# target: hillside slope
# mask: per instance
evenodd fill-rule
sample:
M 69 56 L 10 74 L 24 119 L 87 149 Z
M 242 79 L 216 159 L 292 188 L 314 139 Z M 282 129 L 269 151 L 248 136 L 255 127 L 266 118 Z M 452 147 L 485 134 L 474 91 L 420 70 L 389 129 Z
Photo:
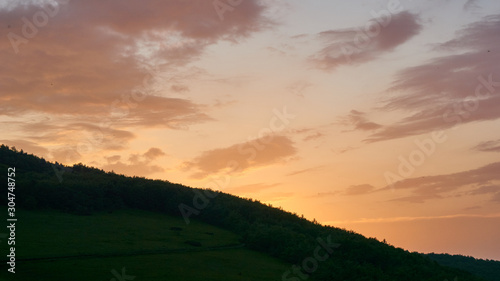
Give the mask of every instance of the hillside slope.
M 109 280 L 113 277 L 113 271 L 121 273 L 122 268 L 127 276 L 136 276 L 138 280 L 221 280 L 278 280 L 282 272 L 286 271 L 291 265 L 258 252 L 245 249 L 235 234 L 222 229 L 194 221 L 187 227 L 182 219 L 152 212 L 135 210 L 120 210 L 112 213 L 104 212 L 96 213 L 91 216 L 82 216 L 53 211 L 34 211 L 18 210 L 19 225 L 16 229 L 16 238 L 19 242 L 16 253 L 16 272 L 14 276 L 6 270 L 7 265 L 4 260 L 0 265 L 0 280 L 42 280 L 61 281 L 70 279 L 75 281 L 100 280 Z
M 69 167 L 49 163 L 40 158 L 13 150 L 5 146 L 0 146 L 0 169 L 3 182 L 7 182 L 6 175 L 9 167 L 15 167 L 16 175 L 16 205 L 31 210 L 39 210 L 52 209 L 79 215 L 90 215 L 105 211 L 110 212 L 127 208 L 158 212 L 183 218 L 189 228 L 193 219 L 225 229 L 238 235 L 241 242 L 250 249 L 262 252 L 288 263 L 297 264 L 282 275 L 282 280 L 384 280 L 388 281 L 415 280 L 439 281 L 448 280 L 483 280 L 466 272 L 442 266 L 418 253 L 412 253 L 343 229 L 325 226 L 309 221 L 294 214 L 254 201 L 215 191 L 192 188 L 164 181 L 125 176 L 109 173 L 80 164 Z M 7 205 L 6 196 L 1 196 L 2 205 Z
M 482 277 L 486 280 L 491 281 L 500 281 L 500 261 L 476 259 L 474 257 L 458 255 L 440 254 L 436 254 L 432 253 L 426 255 L 442 265 L 462 269 Z

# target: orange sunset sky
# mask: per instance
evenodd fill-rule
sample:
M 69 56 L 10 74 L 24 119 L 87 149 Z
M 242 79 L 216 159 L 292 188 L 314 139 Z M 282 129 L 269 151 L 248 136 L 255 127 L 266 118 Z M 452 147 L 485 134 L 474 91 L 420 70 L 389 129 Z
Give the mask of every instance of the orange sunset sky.
M 125 175 L 161 179 L 196 187 L 205 187 L 259 200 L 323 223 L 352 230 L 412 251 L 461 254 L 500 261 L 500 0 L 429 1 L 391 0 L 385 1 L 213 0 L 107 0 L 12 1 L 2 0 L 0 4 L 0 62 L 0 120 L 2 128 L 0 142 L 69 166 L 79 162 Z

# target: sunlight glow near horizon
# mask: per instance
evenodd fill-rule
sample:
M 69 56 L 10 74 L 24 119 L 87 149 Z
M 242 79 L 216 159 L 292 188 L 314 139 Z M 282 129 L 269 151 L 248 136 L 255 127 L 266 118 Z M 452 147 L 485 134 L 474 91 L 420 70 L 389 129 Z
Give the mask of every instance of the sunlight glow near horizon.
M 500 72 L 495 62 L 500 61 L 500 2 L 490 1 L 356 1 L 246 1 L 225 14 L 222 22 L 209 2 L 192 0 L 175 6 L 169 1 L 158 3 L 128 3 L 118 9 L 110 3 L 70 1 L 23 43 L 19 43 L 17 55 L 7 35 L 0 42 L 0 57 L 9 67 L 0 73 L 1 90 L 0 121 L 4 127 L 0 141 L 53 161 L 70 165 L 80 162 L 131 176 L 137 175 L 200 187 L 229 169 L 222 166 L 234 159 L 241 169 L 230 174 L 231 183 L 221 191 L 259 200 L 323 223 L 336 222 L 343 227 L 416 251 L 440 251 L 500 260 L 500 245 L 493 240 L 500 235 L 499 223 L 500 183 L 499 86 L 477 105 L 465 104 L 478 86 L 478 76 L 500 82 Z M 12 33 L 23 35 L 23 16 L 31 20 L 40 6 L 27 5 L 0 11 L 0 22 Z M 368 23 L 376 23 L 372 13 L 382 14 L 392 4 L 400 8 L 366 45 L 356 44 L 355 38 Z M 416 143 L 429 143 L 432 133 L 442 130 L 447 140 L 423 148 Z M 387 171 L 397 175 L 401 180 L 395 188 L 388 188 Z M 346 54 L 344 47 L 356 47 L 358 54 Z M 144 154 L 156 147 L 162 152 L 149 157 Z M 164 34 L 176 34 L 175 39 L 165 41 Z M 133 90 L 142 91 L 144 96 L 132 96 Z M 467 234 L 471 225 L 481 230 Z M 153 75 L 155 83 L 143 84 Z M 144 68 L 158 65 L 159 71 Z M 103 120 L 111 121 L 105 126 L 100 125 Z

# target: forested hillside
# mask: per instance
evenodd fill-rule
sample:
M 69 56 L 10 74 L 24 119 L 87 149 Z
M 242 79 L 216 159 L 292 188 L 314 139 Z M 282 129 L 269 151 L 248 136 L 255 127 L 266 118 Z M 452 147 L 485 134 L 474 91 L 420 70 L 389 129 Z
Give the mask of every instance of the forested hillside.
M 253 249 L 296 265 L 283 275 L 283 280 L 384 280 L 388 281 L 415 280 L 421 281 L 468 280 L 484 280 L 463 271 L 442 266 L 423 255 L 391 246 L 372 238 L 368 239 L 351 231 L 323 225 L 308 220 L 295 214 L 263 204 L 258 201 L 243 198 L 220 192 L 189 187 L 164 181 L 118 175 L 80 164 L 69 167 L 50 163 L 42 159 L 2 145 L 0 149 L 0 170 L 5 184 L 8 167 L 15 167 L 16 175 L 16 206 L 31 210 L 54 210 L 88 216 L 98 212 L 110 212 L 121 209 L 137 209 L 158 212 L 183 217 L 187 223 L 192 220 L 196 220 L 229 230 L 240 237 L 240 242 Z M 7 204 L 6 196 L 1 196 L 2 206 Z M 320 256 L 317 251 L 318 245 L 323 249 Z
M 436 261 L 442 265 L 453 267 L 465 270 L 483 278 L 490 281 L 500 281 L 500 261 L 477 259 L 473 257 L 459 255 L 439 254 L 432 253 L 426 255 Z

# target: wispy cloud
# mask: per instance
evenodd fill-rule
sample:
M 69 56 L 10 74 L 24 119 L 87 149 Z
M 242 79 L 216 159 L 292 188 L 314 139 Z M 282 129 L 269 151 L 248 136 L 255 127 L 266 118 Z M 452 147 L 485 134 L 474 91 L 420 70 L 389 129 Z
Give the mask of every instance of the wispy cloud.
M 495 193 L 499 193 L 500 191 L 500 185 L 484 185 L 486 186 L 481 186 L 469 192 L 469 194 L 474 195 L 478 195 Z
M 34 142 L 26 140 L 18 139 L 12 140 L 8 140 L 2 139 L 1 141 L 0 139 L 0 144 L 4 144 L 11 147 L 15 146 L 17 150 L 22 150 L 27 153 L 33 154 L 42 157 L 47 157 L 50 151 L 46 148 L 41 146 Z
M 287 176 L 293 176 L 297 175 L 302 174 L 313 172 L 323 169 L 326 166 L 322 165 L 319 165 L 321 166 L 317 166 L 309 168 L 298 170 L 288 173 Z
M 211 120 L 201 105 L 187 98 L 175 98 L 171 96 L 187 91 L 187 83 L 204 73 L 188 64 L 201 58 L 207 47 L 221 41 L 229 41 L 236 44 L 253 34 L 272 25 L 271 20 L 264 16 L 266 5 L 259 1 L 251 0 L 242 2 L 237 9 L 226 15 L 224 21 L 220 20 L 211 1 L 188 0 L 184 1 L 169 0 L 163 1 L 100 1 L 90 0 L 86 1 L 70 1 L 51 8 L 58 11 L 48 19 L 48 23 L 33 30 L 27 38 L 23 18 L 42 10 L 42 1 L 19 1 L 0 10 L 0 25 L 6 27 L 10 37 L 0 41 L 0 60 L 10 68 L 0 72 L 1 95 L 0 100 L 0 115 L 19 118 L 36 114 L 50 117 L 54 136 L 64 135 L 79 127 L 88 130 L 106 120 L 113 124 L 112 129 L 123 131 L 139 127 L 159 127 L 176 129 Z M 59 137 L 60 146 L 72 144 Z M 67 120 L 80 120 L 77 127 Z M 35 130 L 26 134 L 38 137 Z M 105 142 L 120 143 L 109 138 Z
M 477 3 L 480 1 L 476 0 L 466 0 L 468 1 L 464 4 L 463 9 L 466 11 L 474 11 L 478 9 L 480 9 L 480 5 Z
M 474 147 L 474 150 L 478 151 L 489 152 L 500 152 L 500 140 L 492 140 L 494 141 L 489 141 L 483 142 Z
M 447 129 L 462 124 L 479 121 L 494 120 L 500 118 L 500 111 L 497 110 L 500 105 L 500 72 L 497 63 L 500 58 L 500 15 L 486 17 L 482 20 L 474 23 L 459 31 L 454 39 L 438 45 L 434 49 L 448 54 L 433 59 L 425 64 L 404 69 L 398 73 L 393 84 L 388 90 L 388 97 L 383 105 L 379 110 L 388 111 L 399 111 L 407 115 L 398 122 L 383 127 L 368 138 L 367 142 L 381 141 L 425 133 L 430 131 Z
M 323 138 L 324 136 L 325 138 L 325 134 L 324 134 L 320 132 L 316 132 L 315 134 L 311 134 L 303 138 L 303 141 L 311 141 Z
M 142 154 L 135 153 L 130 155 L 126 161 L 122 161 L 120 155 L 113 155 L 105 158 L 107 159 L 107 163 L 101 168 L 106 171 L 113 171 L 117 173 L 124 174 L 142 176 L 148 176 L 152 174 L 165 171 L 165 169 L 159 165 L 153 164 L 153 161 L 166 154 L 161 149 L 157 148 L 150 148 L 149 150 Z
M 286 161 L 297 153 L 292 141 L 288 137 L 282 136 L 276 136 L 270 135 L 247 142 L 240 143 L 224 148 L 215 149 L 204 152 L 199 156 L 190 161 L 185 162 L 183 166 L 185 170 L 198 170 L 192 176 L 195 178 L 204 178 L 210 175 L 225 171 L 226 172 L 242 172 L 252 168 L 266 166 Z
M 345 191 L 345 195 L 361 195 L 370 193 L 374 191 L 375 189 L 375 187 L 369 184 L 362 184 L 360 185 L 353 185 L 346 189 Z
M 390 21 L 386 24 L 379 25 L 378 20 L 372 19 L 373 25 L 378 26 L 379 34 L 372 36 L 367 36 L 362 27 L 358 27 L 345 29 L 338 29 L 325 31 L 318 34 L 318 38 L 325 43 L 325 47 L 310 58 L 311 62 L 318 68 L 326 70 L 332 70 L 342 65 L 363 63 L 374 60 L 400 46 L 419 33 L 422 27 L 418 22 L 418 16 L 408 12 L 401 12 L 392 16 Z M 363 42 L 361 46 L 355 42 Z
M 376 123 L 368 120 L 365 112 L 361 112 L 356 110 L 351 110 L 351 112 L 346 116 L 341 118 L 340 124 L 347 126 L 353 126 L 355 131 L 356 130 L 369 131 L 376 130 L 382 127 L 382 125 Z
M 449 219 L 472 218 L 500 218 L 500 214 L 457 214 L 453 215 L 431 216 L 400 217 L 394 217 L 372 218 L 366 218 L 357 220 L 335 221 L 330 221 L 324 222 L 325 224 L 334 225 L 348 224 L 359 223 L 381 223 L 404 222 L 412 221 L 433 220 Z
M 314 195 L 310 196 L 312 198 L 321 198 L 333 196 L 337 196 L 341 194 L 343 192 L 339 191 L 331 191 L 329 192 L 320 192 Z
M 38 143 L 70 144 L 74 146 L 78 143 L 82 145 L 81 151 L 92 150 L 123 150 L 131 140 L 135 138 L 135 134 L 130 131 L 117 128 L 99 126 L 100 121 L 96 120 L 96 123 L 88 122 L 73 122 L 73 120 L 61 120 L 49 122 L 30 122 L 18 126 L 18 131 L 24 133 L 26 139 Z M 66 147 L 69 145 L 63 145 Z
M 476 169 L 450 174 L 415 178 L 405 179 L 395 183 L 393 187 L 397 190 L 411 190 L 412 196 L 400 197 L 389 201 L 400 201 L 418 203 L 422 203 L 430 199 L 443 198 L 452 194 L 457 195 L 461 195 L 456 192 L 466 187 L 468 196 L 488 193 L 496 196 L 500 191 L 498 183 L 500 183 L 500 162 L 495 162 Z M 387 190 L 392 188 L 388 186 L 382 189 Z

